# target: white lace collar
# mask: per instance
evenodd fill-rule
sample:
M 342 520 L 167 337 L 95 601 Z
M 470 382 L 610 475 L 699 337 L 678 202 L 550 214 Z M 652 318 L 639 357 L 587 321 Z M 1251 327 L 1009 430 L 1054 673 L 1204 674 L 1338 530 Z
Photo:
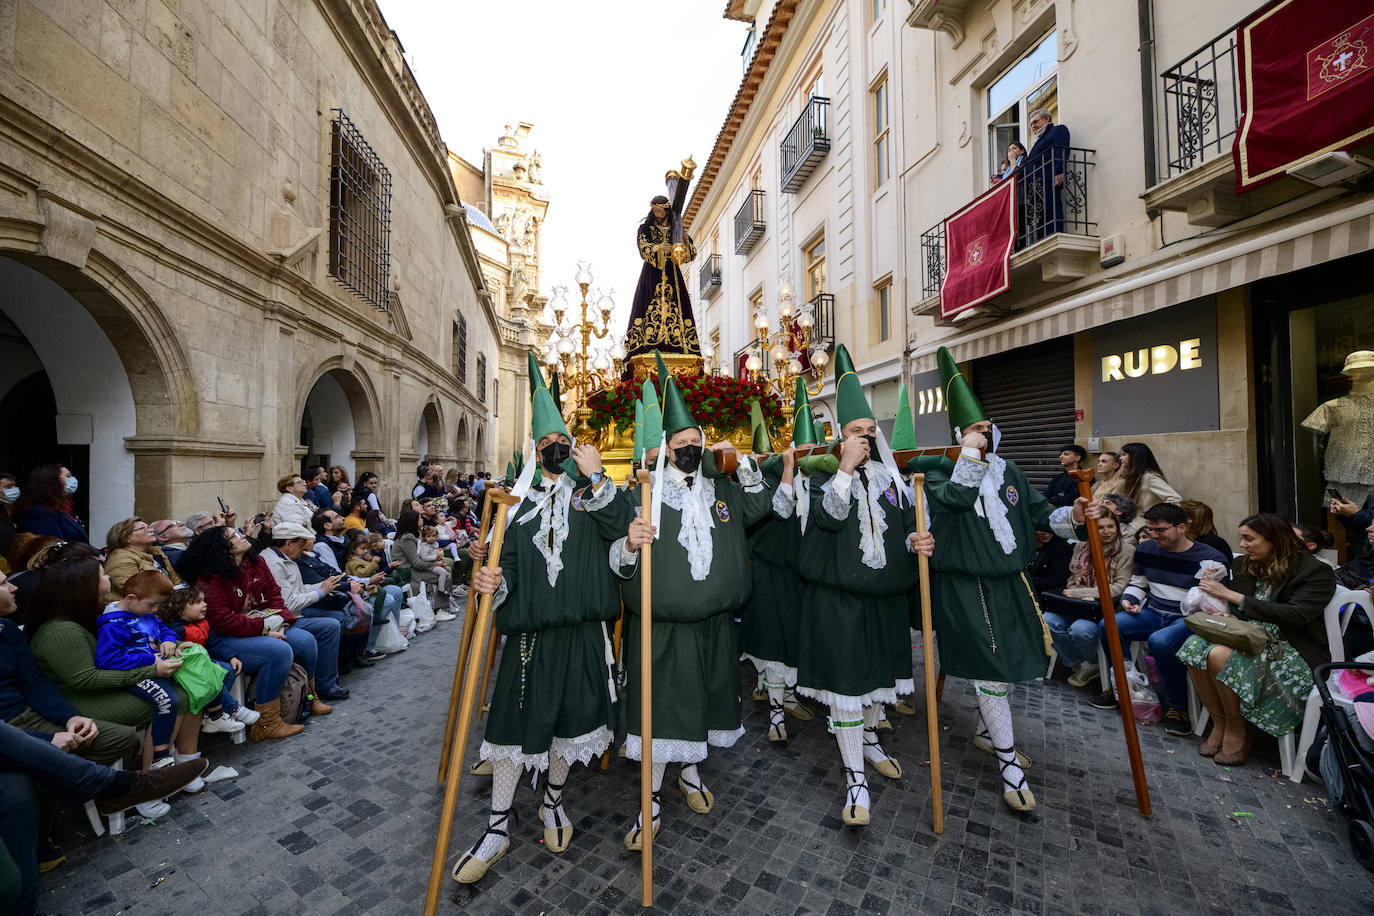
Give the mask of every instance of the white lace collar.
M 548 490 L 542 493 L 534 490 L 527 494 L 525 500 L 530 508 L 516 521 L 522 525 L 538 515 L 540 525 L 532 537 L 535 547 L 545 559 L 549 584 L 555 586 L 563 565 L 561 554 L 568 535 L 568 517 L 573 489 L 572 480 L 564 473 L 548 485 Z
M 676 468 L 667 467 L 663 477 L 662 502 L 682 513 L 678 542 L 687 552 L 693 581 L 704 581 L 709 573 L 713 557 L 713 546 L 711 530 L 714 526 L 712 509 L 715 503 L 714 481 L 698 473 L 691 475 L 694 479 L 690 488 L 686 484 L 686 475 Z

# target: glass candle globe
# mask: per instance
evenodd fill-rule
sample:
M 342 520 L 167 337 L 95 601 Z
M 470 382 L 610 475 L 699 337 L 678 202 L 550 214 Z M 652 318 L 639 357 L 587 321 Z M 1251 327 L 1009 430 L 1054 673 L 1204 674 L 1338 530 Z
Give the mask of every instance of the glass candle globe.
M 599 371 L 607 371 L 611 369 L 611 360 L 604 351 L 598 353 L 592 363 L 593 369 Z
M 762 366 L 762 361 L 757 353 L 751 353 L 747 358 L 745 366 L 748 371 L 755 372 L 759 372 Z
M 808 331 L 815 325 L 815 319 L 813 311 L 809 308 L 802 308 L 797 316 L 797 325 L 804 331 Z
M 819 370 L 824 368 L 829 363 L 829 357 L 825 350 L 817 348 L 812 354 L 810 359 L 811 365 Z
M 590 268 L 590 262 L 586 262 L 578 261 L 578 270 L 575 276 L 575 279 L 579 286 L 590 286 L 593 278 Z
M 610 355 L 613 360 L 619 361 L 625 359 L 627 354 L 623 343 L 617 339 L 613 344 L 610 350 Z
M 759 330 L 767 330 L 769 326 L 770 322 L 768 315 L 763 310 L 755 313 L 753 321 L 754 327 Z
M 788 368 L 789 373 L 793 375 L 798 375 L 803 371 L 803 367 L 799 359 L 793 356 L 789 361 Z
M 573 341 L 570 337 L 562 337 L 557 344 L 557 350 L 561 355 L 568 356 L 572 354 L 575 349 L 575 345 Z
M 788 358 L 788 351 L 786 347 L 780 344 L 771 349 L 770 355 L 775 366 L 781 365 Z

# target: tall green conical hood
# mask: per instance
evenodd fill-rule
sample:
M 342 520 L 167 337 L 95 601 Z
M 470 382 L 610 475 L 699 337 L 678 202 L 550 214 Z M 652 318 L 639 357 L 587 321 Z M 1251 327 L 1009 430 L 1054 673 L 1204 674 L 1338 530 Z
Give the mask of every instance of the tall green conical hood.
M 522 471 L 524 466 L 524 461 L 522 453 L 517 449 L 513 454 L 512 460 L 510 464 L 513 468 L 515 477 L 518 478 Z
M 863 389 L 846 348 L 843 344 L 837 344 L 835 356 L 836 408 L 838 425 L 842 428 L 856 419 L 874 419 L 874 414 L 864 394 Z
M 644 405 L 641 399 L 635 399 L 633 460 L 641 462 L 644 450 L 644 437 L 643 439 L 645 416 Z
M 914 429 L 914 422 L 905 381 L 900 385 L 897 411 L 894 423 L 890 446 L 894 450 L 916 448 L 916 441 Z
M 684 429 L 695 429 L 700 425 L 690 412 L 674 378 L 670 374 L 663 383 L 663 429 L 668 437 Z
M 641 400 L 643 407 L 643 419 L 642 440 L 643 448 L 645 452 L 659 447 L 660 442 L 663 437 L 663 419 L 656 391 L 651 380 L 646 378 L 643 384 Z
M 671 377 L 671 373 L 660 351 L 655 350 L 655 357 L 657 368 L 657 379 L 659 387 L 662 388 L 668 378 Z
M 753 453 L 757 455 L 766 454 L 772 452 L 772 448 L 760 402 L 756 398 L 751 402 L 750 415 Z
M 952 433 L 955 428 L 965 430 L 974 423 L 990 419 L 966 379 L 945 347 L 940 347 L 937 351 L 937 360 L 944 400 Z
M 809 399 L 804 380 L 798 377 L 796 384 L 793 409 L 793 428 L 792 445 L 797 446 L 819 444 L 820 440 L 809 404 Z
M 550 375 L 549 390 L 554 403 L 558 407 L 561 413 L 561 396 L 559 375 L 557 369 L 550 369 Z
M 560 433 L 571 438 L 562 417 L 561 412 L 545 383 L 534 355 L 531 351 L 528 356 L 532 392 L 531 403 L 531 427 L 533 439 L 536 443 L 545 436 L 555 433 Z
M 504 478 L 508 484 L 513 483 L 517 476 L 515 471 L 513 462 L 508 462 L 506 468 Z

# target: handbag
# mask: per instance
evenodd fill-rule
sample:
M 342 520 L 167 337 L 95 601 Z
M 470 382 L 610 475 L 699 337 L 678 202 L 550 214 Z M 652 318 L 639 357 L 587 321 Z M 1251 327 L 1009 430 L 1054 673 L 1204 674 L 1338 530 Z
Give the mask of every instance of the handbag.
M 1227 646 L 1256 656 L 1270 645 L 1271 633 L 1258 624 L 1231 616 L 1210 614 L 1198 612 L 1185 617 L 1185 625 L 1194 633 L 1214 644 Z

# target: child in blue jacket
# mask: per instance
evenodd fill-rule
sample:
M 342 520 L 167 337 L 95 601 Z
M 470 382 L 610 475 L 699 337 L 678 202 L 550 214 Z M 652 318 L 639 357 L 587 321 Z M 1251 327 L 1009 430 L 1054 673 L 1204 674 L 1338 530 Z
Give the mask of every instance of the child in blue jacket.
M 98 620 L 97 643 L 95 660 L 97 667 L 108 670 L 130 670 L 155 665 L 158 677 L 145 679 L 123 689 L 153 705 L 154 715 L 148 732 L 153 748 L 153 767 L 169 765 L 174 762 L 170 748 L 178 721 L 178 703 L 171 677 L 180 666 L 175 634 L 155 613 L 160 604 L 173 590 L 170 580 L 158 570 L 145 570 L 130 577 L 123 588 L 124 596 L 120 601 L 110 603 Z

